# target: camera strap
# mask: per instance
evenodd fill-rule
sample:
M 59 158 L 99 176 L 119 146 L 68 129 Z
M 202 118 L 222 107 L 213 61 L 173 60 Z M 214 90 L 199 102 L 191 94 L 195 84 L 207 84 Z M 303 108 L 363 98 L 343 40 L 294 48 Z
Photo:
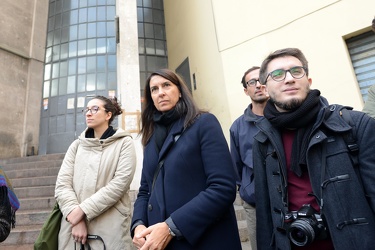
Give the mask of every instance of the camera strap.
M 344 120 L 352 128 L 347 133 L 341 134 L 336 133 L 335 135 L 342 138 L 346 144 L 348 149 L 352 165 L 358 177 L 360 183 L 363 188 L 362 180 L 360 174 L 358 173 L 359 169 L 358 152 L 358 146 L 357 142 L 355 124 L 349 112 L 352 108 L 344 106 L 338 106 L 340 115 Z M 322 215 L 322 209 L 324 205 L 323 198 L 323 190 L 329 183 L 337 181 L 349 179 L 349 174 L 345 174 L 333 177 L 329 179 L 325 180 L 326 160 L 326 142 L 322 142 L 322 157 L 321 164 L 322 162 L 321 173 L 321 177 L 320 200 L 319 204 Z M 337 105 L 331 105 L 329 109 L 327 109 L 326 113 L 326 117 L 331 112 L 333 112 L 337 107 Z M 324 131 L 327 132 L 329 133 L 329 131 Z
M 357 142 L 355 124 L 349 112 L 347 107 L 343 107 L 340 111 L 340 115 L 345 121 L 348 124 L 352 127 L 350 131 L 350 132 L 344 134 L 343 137 L 347 145 L 348 149 L 350 153 L 351 160 L 354 167 L 359 167 L 359 163 L 358 154 L 359 148 Z

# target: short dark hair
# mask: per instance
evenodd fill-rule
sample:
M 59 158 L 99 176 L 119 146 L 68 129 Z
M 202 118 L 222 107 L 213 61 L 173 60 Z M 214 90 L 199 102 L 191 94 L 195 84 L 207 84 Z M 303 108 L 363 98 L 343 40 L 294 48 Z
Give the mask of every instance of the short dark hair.
M 264 84 L 266 84 L 267 76 L 268 72 L 267 71 L 267 67 L 270 62 L 274 59 L 281 57 L 292 56 L 297 58 L 302 64 L 306 72 L 306 76 L 308 76 L 308 62 L 303 53 L 297 48 L 284 48 L 286 49 L 281 49 L 274 52 L 268 55 L 264 60 L 260 68 L 260 81 Z
M 246 71 L 245 72 L 242 78 L 241 82 L 244 88 L 247 88 L 247 84 L 245 80 L 246 76 L 246 75 L 255 70 L 260 69 L 260 67 L 258 66 L 254 66 L 252 67 Z

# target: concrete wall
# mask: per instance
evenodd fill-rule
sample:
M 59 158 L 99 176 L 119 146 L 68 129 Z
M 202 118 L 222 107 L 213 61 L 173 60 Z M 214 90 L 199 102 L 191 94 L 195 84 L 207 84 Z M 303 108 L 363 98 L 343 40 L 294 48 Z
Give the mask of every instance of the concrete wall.
M 230 124 L 241 114 L 250 101 L 244 93 L 240 80 L 245 70 L 255 65 L 260 65 L 263 59 L 272 51 L 287 47 L 298 47 L 303 51 L 309 62 L 310 76 L 313 81 L 312 87 L 320 90 L 330 103 L 338 103 L 351 106 L 358 110 L 362 109 L 363 103 L 346 45 L 344 40 L 369 30 L 374 15 L 375 1 L 367 0 L 358 1 L 354 0 L 328 1 L 324 0 L 308 1 L 287 0 L 283 1 L 266 0 L 262 1 L 248 0 L 225 1 L 219 0 L 165 0 L 166 25 L 170 67 L 174 70 L 188 55 L 190 62 L 191 73 L 198 74 L 198 89 L 192 93 L 201 107 L 209 107 L 214 114 L 219 118 L 227 138 Z
M 38 147 L 41 93 L 42 95 L 43 67 L 46 33 L 48 6 L 48 0 L 21 0 L 17 1 L 7 0 L 2 0 L 1 4 L 0 19 L 0 28 L 1 32 L 0 41 L 0 125 L 0 158 L 25 156 L 31 153 L 33 146 L 36 151 Z
M 206 109 L 217 116 L 223 127 L 229 128 L 231 120 L 227 118 L 230 111 L 228 104 L 229 102 L 226 92 L 226 85 L 222 58 L 217 37 L 216 15 L 211 1 L 207 0 L 164 0 L 164 5 L 166 28 L 169 67 L 174 70 L 189 56 L 190 71 L 191 75 L 195 73 L 197 90 L 193 90 L 193 96 L 200 108 Z
M 22 137 L 24 114 L 26 84 L 28 64 L 28 60 L 24 59 L 6 51 L 0 49 L 0 108 L 1 106 L 0 115 L 0 154 L 1 158 L 5 158 L 7 156 L 20 156 L 22 148 Z M 10 69 L 8 65 L 13 65 Z

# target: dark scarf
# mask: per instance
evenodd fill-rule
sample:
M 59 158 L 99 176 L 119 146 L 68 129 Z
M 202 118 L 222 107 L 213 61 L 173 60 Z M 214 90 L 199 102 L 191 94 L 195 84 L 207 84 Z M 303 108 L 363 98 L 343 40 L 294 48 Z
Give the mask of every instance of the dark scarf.
M 158 151 L 160 151 L 170 129 L 172 124 L 182 116 L 175 110 L 177 109 L 173 109 L 164 113 L 158 112 L 154 113 L 153 119 L 154 123 L 154 128 L 155 140 Z
M 302 174 L 302 169 L 306 169 L 306 153 L 310 134 L 314 123 L 321 107 L 320 102 L 320 90 L 311 90 L 308 94 L 305 100 L 301 105 L 301 106 L 294 110 L 289 112 L 278 112 L 272 100 L 268 101 L 264 111 L 264 115 L 270 122 L 273 126 L 279 129 L 297 129 L 297 132 L 293 142 L 291 161 L 291 169 L 296 175 L 301 176 Z
M 110 137 L 115 134 L 116 131 L 114 130 L 112 126 L 109 126 L 105 132 L 103 134 L 100 139 L 106 139 Z M 85 134 L 85 137 L 88 138 L 95 138 L 94 131 L 94 129 L 90 128 L 88 128 Z

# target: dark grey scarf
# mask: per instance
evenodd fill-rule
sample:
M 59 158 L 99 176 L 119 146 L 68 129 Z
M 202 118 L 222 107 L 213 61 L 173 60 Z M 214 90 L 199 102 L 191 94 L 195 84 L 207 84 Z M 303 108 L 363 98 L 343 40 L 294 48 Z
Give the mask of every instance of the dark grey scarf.
M 272 100 L 268 101 L 264 111 L 264 115 L 270 122 L 273 126 L 279 129 L 297 129 L 297 132 L 293 142 L 291 161 L 291 169 L 296 175 L 301 176 L 302 174 L 302 169 L 306 169 L 306 153 L 310 134 L 314 123 L 321 107 L 320 102 L 320 90 L 311 90 L 308 94 L 305 100 L 301 105 L 301 106 L 294 110 L 289 112 L 278 112 Z
M 170 130 L 172 124 L 182 116 L 175 110 L 177 109 L 173 109 L 164 113 L 158 112 L 154 113 L 153 119 L 154 121 L 154 128 L 155 140 L 158 151 L 160 151 L 165 140 Z

